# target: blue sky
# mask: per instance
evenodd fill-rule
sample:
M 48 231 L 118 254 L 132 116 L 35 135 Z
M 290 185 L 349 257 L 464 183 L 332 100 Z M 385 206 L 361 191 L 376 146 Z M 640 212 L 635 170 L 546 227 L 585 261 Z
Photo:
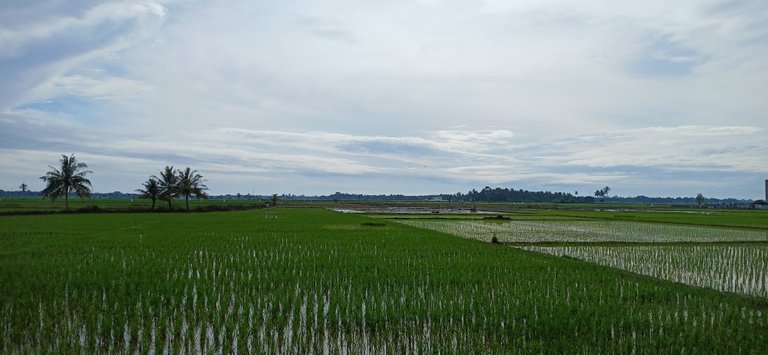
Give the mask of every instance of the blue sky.
M 768 100 L 768 4 L 764 1 L 502 1 L 498 0 L 340 1 L 177 0 L 135 1 L 5 0 L 0 7 L 0 189 L 15 190 L 23 181 L 36 191 L 43 187 L 39 177 L 64 154 L 74 154 L 95 172 L 91 177 L 96 192 L 131 191 L 166 165 L 191 166 L 207 178 L 211 193 L 261 193 L 327 194 L 339 191 L 357 193 L 452 193 L 490 186 L 588 193 L 608 184 L 617 195 L 694 196 L 761 198 L 768 173 Z

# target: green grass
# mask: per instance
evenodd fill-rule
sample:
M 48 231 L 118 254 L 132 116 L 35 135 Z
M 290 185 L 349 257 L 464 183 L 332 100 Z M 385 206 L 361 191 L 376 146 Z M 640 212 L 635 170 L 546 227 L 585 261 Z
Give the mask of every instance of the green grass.
M 544 220 L 565 219 L 596 219 L 681 224 L 686 224 L 763 229 L 768 230 L 768 210 L 729 210 L 686 208 L 672 208 L 668 206 L 653 206 L 638 204 L 564 204 L 542 203 L 523 204 L 519 203 L 476 203 L 479 209 L 485 211 L 496 211 L 513 219 Z M 415 203 L 393 202 L 348 202 L 336 203 L 328 201 L 280 201 L 281 205 L 288 207 L 315 207 L 326 208 L 343 207 L 364 209 L 371 206 L 382 207 L 417 207 L 438 209 L 445 208 L 461 208 L 466 209 L 474 205 L 467 203 L 426 202 Z M 49 199 L 37 198 L 0 198 L 0 213 L 6 213 L 24 211 L 64 211 L 64 201 L 60 198 L 53 204 Z M 144 199 L 89 199 L 71 198 L 70 209 L 75 210 L 95 206 L 103 210 L 136 209 L 150 209 L 151 201 Z M 210 199 L 208 200 L 190 200 L 190 208 L 197 208 L 214 205 L 263 205 L 264 201 L 258 201 L 242 199 Z M 448 218 L 463 218 L 470 219 L 483 218 L 486 214 L 439 214 L 427 213 L 422 215 L 410 214 L 405 218 L 417 217 L 441 219 Z M 175 209 L 184 209 L 184 199 L 175 199 L 172 204 Z M 379 212 L 378 216 L 384 218 L 399 218 L 403 216 Z M 157 201 L 157 209 L 167 209 L 166 202 Z
M 0 217 L 0 353 L 153 352 L 209 352 L 296 353 L 345 352 L 508 353 L 512 352 L 577 353 L 683 352 L 768 353 L 768 301 L 666 282 L 584 262 L 525 251 L 405 226 L 385 220 L 314 209 L 266 209 L 223 213 L 81 214 Z
M 137 211 L 150 211 L 152 204 L 151 200 L 143 199 L 100 199 L 92 198 L 88 199 L 78 198 L 71 198 L 69 201 L 69 209 L 73 212 L 84 209 L 93 210 L 94 205 L 98 210 L 109 212 L 112 211 L 128 210 Z M 0 201 L 0 213 L 11 214 L 15 213 L 44 212 L 60 212 L 65 211 L 65 204 L 63 199 L 57 199 L 54 203 L 50 199 L 36 198 L 2 198 Z M 190 200 L 190 209 L 198 209 L 213 206 L 235 205 L 256 206 L 262 206 L 264 202 L 260 201 L 239 199 L 209 199 L 207 200 Z M 175 210 L 181 210 L 186 208 L 184 199 L 174 199 L 171 206 Z M 158 210 L 167 210 L 167 202 L 157 200 L 155 208 Z

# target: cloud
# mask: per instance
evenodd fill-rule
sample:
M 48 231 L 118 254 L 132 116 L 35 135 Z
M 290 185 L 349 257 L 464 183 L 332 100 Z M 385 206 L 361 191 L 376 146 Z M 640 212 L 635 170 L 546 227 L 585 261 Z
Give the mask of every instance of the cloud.
M 56 81 L 61 81 L 70 71 L 94 61 L 101 61 L 130 46 L 144 35 L 150 27 L 159 25 L 167 12 L 162 5 L 154 3 L 137 3 L 133 1 L 104 2 L 91 7 L 81 6 L 65 6 L 58 1 L 45 1 L 38 7 L 30 6 L 17 9 L 10 6 L 8 13 L 26 16 L 27 21 L 12 20 L 0 26 L 0 74 L 7 79 L 0 86 L 0 111 L 27 102 L 56 98 L 62 92 L 53 90 Z M 58 16 L 49 13 L 52 7 Z
M 97 172 L 103 190 L 125 190 L 166 165 L 191 166 L 208 175 L 223 179 L 208 183 L 215 193 L 248 191 L 249 181 L 269 181 L 271 187 L 294 193 L 320 193 L 307 188 L 315 185 L 334 190 L 332 181 L 346 181 L 345 186 L 353 191 L 398 193 L 396 181 L 410 181 L 409 190 L 419 186 L 427 192 L 447 192 L 436 188 L 466 190 L 473 187 L 492 185 L 548 189 L 558 186 L 566 190 L 590 188 L 597 185 L 632 186 L 663 176 L 714 176 L 718 174 L 768 174 L 763 162 L 768 150 L 765 130 L 757 127 L 735 126 L 680 126 L 608 131 L 553 140 L 531 139 L 506 130 L 441 130 L 406 136 L 359 135 L 324 131 L 301 131 L 252 130 L 225 127 L 199 133 L 167 132 L 161 136 L 139 138 L 132 135 L 98 136 L 100 130 L 74 123 L 64 124 L 24 146 L 10 139 L 0 147 L 6 156 L 30 156 L 30 161 L 18 165 L 31 170 L 16 170 L 17 176 L 41 174 L 45 156 L 56 157 L 59 151 L 75 152 Z M 18 131 L 31 131 L 47 126 L 45 115 L 36 121 L 20 118 L 25 112 L 15 116 L 2 116 L 3 125 Z M 655 185 L 677 185 L 672 181 L 658 180 Z M 50 147 L 43 152 L 29 153 L 41 145 Z M 380 181 L 383 185 L 369 186 L 367 181 Z
M 385 192 L 463 190 L 491 183 L 569 189 L 608 184 L 624 185 L 627 194 L 647 189 L 644 172 L 674 193 L 672 178 L 712 187 L 728 180 L 734 195 L 751 196 L 738 179 L 756 179 L 767 172 L 761 162 L 766 153 L 764 88 L 768 80 L 767 8 L 763 1 L 724 2 L 708 1 L 606 3 L 602 1 L 506 1 L 282 2 L 237 0 L 224 2 L 110 1 L 79 5 L 60 0 L 25 2 L 11 0 L 0 4 L 0 73 L 5 79 L 0 87 L 0 150 L 34 166 L 43 163 L 40 153 L 74 152 L 91 158 L 111 189 L 123 189 L 167 164 L 188 165 L 222 180 L 209 185 L 224 192 L 254 187 L 250 179 L 283 191 L 317 193 L 340 184 L 351 189 Z M 25 171 L 3 177 L 0 182 L 17 186 L 16 180 L 42 172 Z
M 690 75 L 700 65 L 706 62 L 707 58 L 700 53 L 690 48 L 684 46 L 668 38 L 657 38 L 650 43 L 643 49 L 641 54 L 636 58 L 632 64 L 632 70 L 636 71 L 638 75 L 645 75 L 653 77 L 677 76 Z
M 762 156 L 768 151 L 768 147 L 763 142 L 766 137 L 765 129 L 755 127 L 733 127 L 681 126 L 677 127 L 652 127 L 634 130 L 607 132 L 597 135 L 589 135 L 566 141 L 559 145 L 553 158 L 548 158 L 548 164 L 560 164 L 596 168 L 622 167 L 629 166 L 685 171 L 735 171 L 757 173 L 768 173 L 764 165 Z

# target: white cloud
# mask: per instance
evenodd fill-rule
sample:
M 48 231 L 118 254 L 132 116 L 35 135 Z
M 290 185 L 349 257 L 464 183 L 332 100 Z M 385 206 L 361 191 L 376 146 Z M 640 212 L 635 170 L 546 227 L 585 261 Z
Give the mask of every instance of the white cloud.
M 0 25 L 0 74 L 8 78 L 0 86 L 0 110 L 6 110 L 15 106 L 31 102 L 53 99 L 68 92 L 53 90 L 59 82 L 90 72 L 81 70 L 91 65 L 107 63 L 111 58 L 159 28 L 166 14 L 165 7 L 157 3 L 128 1 L 113 1 L 101 3 L 91 7 L 81 6 L 67 6 L 59 15 L 35 12 L 36 8 L 18 10 L 28 20 L 23 22 L 16 20 L 6 26 Z M 95 70 L 102 73 L 91 80 L 122 80 L 111 78 L 100 70 Z M 49 0 L 45 3 L 54 7 L 58 1 Z M 48 10 L 44 4 L 39 9 Z M 13 7 L 9 13 L 14 13 Z
M 514 145 L 498 144 L 518 136 L 506 130 L 456 131 L 434 131 L 412 136 L 373 136 L 317 131 L 295 132 L 225 128 L 199 133 L 172 133 L 141 139 L 134 137 L 93 137 L 87 127 L 79 134 L 86 139 L 73 145 L 102 177 L 113 184 L 105 190 L 119 190 L 127 177 L 137 181 L 154 173 L 165 165 L 191 166 L 211 176 L 223 177 L 224 181 L 209 183 L 216 192 L 247 191 L 247 183 L 234 185 L 225 181 L 269 180 L 284 191 L 310 193 L 301 186 L 287 186 L 288 181 L 306 181 L 309 186 L 325 186 L 322 180 L 358 178 L 358 183 L 344 185 L 354 189 L 366 186 L 365 181 L 388 179 L 395 185 L 381 186 L 387 192 L 395 193 L 396 181 L 406 179 L 425 188 L 434 180 L 444 186 L 466 189 L 480 185 L 498 184 L 522 187 L 556 185 L 570 189 L 603 184 L 619 185 L 631 183 L 642 170 L 648 170 L 648 178 L 662 174 L 710 173 L 768 174 L 763 162 L 768 150 L 765 130 L 753 127 L 678 126 L 601 132 L 597 134 L 572 136 L 554 140 L 522 138 Z M 67 143 L 68 132 L 64 131 L 64 136 L 54 140 L 61 144 Z M 33 161 L 40 166 L 41 153 L 37 152 Z M 51 150 L 44 152 L 51 157 L 58 156 Z M 4 146 L 6 152 L 15 150 Z M 28 150 L 17 154 L 28 155 Z
M 124 100 L 130 98 L 151 94 L 154 91 L 152 87 L 140 81 L 110 76 L 92 72 L 90 76 L 76 74 L 56 77 L 38 86 L 33 92 L 38 97 L 55 97 L 63 95 L 67 95 L 97 99 L 103 99 Z
M 630 166 L 635 167 L 652 167 L 676 170 L 698 171 L 702 170 L 727 172 L 732 171 L 760 173 L 768 173 L 764 163 L 764 155 L 768 150 L 768 146 L 764 143 L 767 136 L 764 129 L 756 127 L 742 127 L 730 126 L 718 127 L 696 126 L 681 126 L 677 127 L 653 127 L 628 131 L 606 132 L 599 135 L 583 137 L 579 140 L 566 141 L 559 147 L 560 151 L 555 157 L 548 158 L 548 164 L 565 164 L 571 166 L 602 168 Z
M 764 87 L 768 81 L 767 7 L 760 1 L 727 2 L 599 1 L 475 1 L 311 2 L 229 1 L 225 2 L 109 1 L 90 7 L 69 7 L 61 0 L 45 0 L 37 7 L 24 5 L 0 7 L 0 73 L 9 78 L 0 85 L 0 129 L 16 129 L 0 148 L 25 153 L 33 141 L 51 143 L 50 150 L 69 149 L 91 154 L 130 159 L 143 169 L 151 165 L 188 164 L 246 185 L 247 176 L 281 185 L 280 173 L 298 189 L 326 188 L 343 175 L 345 186 L 384 182 L 381 190 L 472 187 L 487 182 L 539 185 L 545 180 L 561 186 L 621 182 L 643 188 L 633 179 L 639 168 L 657 174 L 700 172 L 755 175 L 767 173 L 761 162 L 766 152 Z M 731 184 L 734 194 L 745 194 L 742 187 Z M 717 177 L 707 176 L 702 183 L 716 184 Z M 43 127 L 36 136 L 31 121 Z

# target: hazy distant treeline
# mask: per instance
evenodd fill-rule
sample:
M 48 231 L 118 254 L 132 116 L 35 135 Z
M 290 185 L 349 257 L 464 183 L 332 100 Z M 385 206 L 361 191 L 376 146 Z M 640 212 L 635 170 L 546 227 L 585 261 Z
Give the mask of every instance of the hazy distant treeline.
M 597 202 L 620 203 L 662 204 L 683 205 L 697 205 L 696 197 L 658 197 L 636 196 L 631 197 L 609 196 L 597 198 L 590 196 L 581 196 L 569 193 L 545 191 L 530 191 L 522 189 L 485 187 L 481 190 L 474 189 L 465 193 L 421 195 L 385 194 L 374 195 L 368 194 L 358 194 L 337 192 L 329 195 L 311 196 L 304 195 L 286 194 L 279 195 L 280 199 L 286 201 L 391 201 L 395 202 L 422 201 L 469 202 L 539 202 L 562 203 L 592 203 Z M 272 195 L 232 194 L 225 195 L 213 195 L 209 198 L 216 199 L 270 200 Z M 138 194 L 115 191 L 108 193 L 93 193 L 91 198 L 136 198 Z M 39 197 L 41 192 L 33 191 L 6 191 L 0 190 L 0 197 Z M 752 200 L 734 199 L 723 199 L 707 198 L 704 203 L 711 204 L 750 204 Z

